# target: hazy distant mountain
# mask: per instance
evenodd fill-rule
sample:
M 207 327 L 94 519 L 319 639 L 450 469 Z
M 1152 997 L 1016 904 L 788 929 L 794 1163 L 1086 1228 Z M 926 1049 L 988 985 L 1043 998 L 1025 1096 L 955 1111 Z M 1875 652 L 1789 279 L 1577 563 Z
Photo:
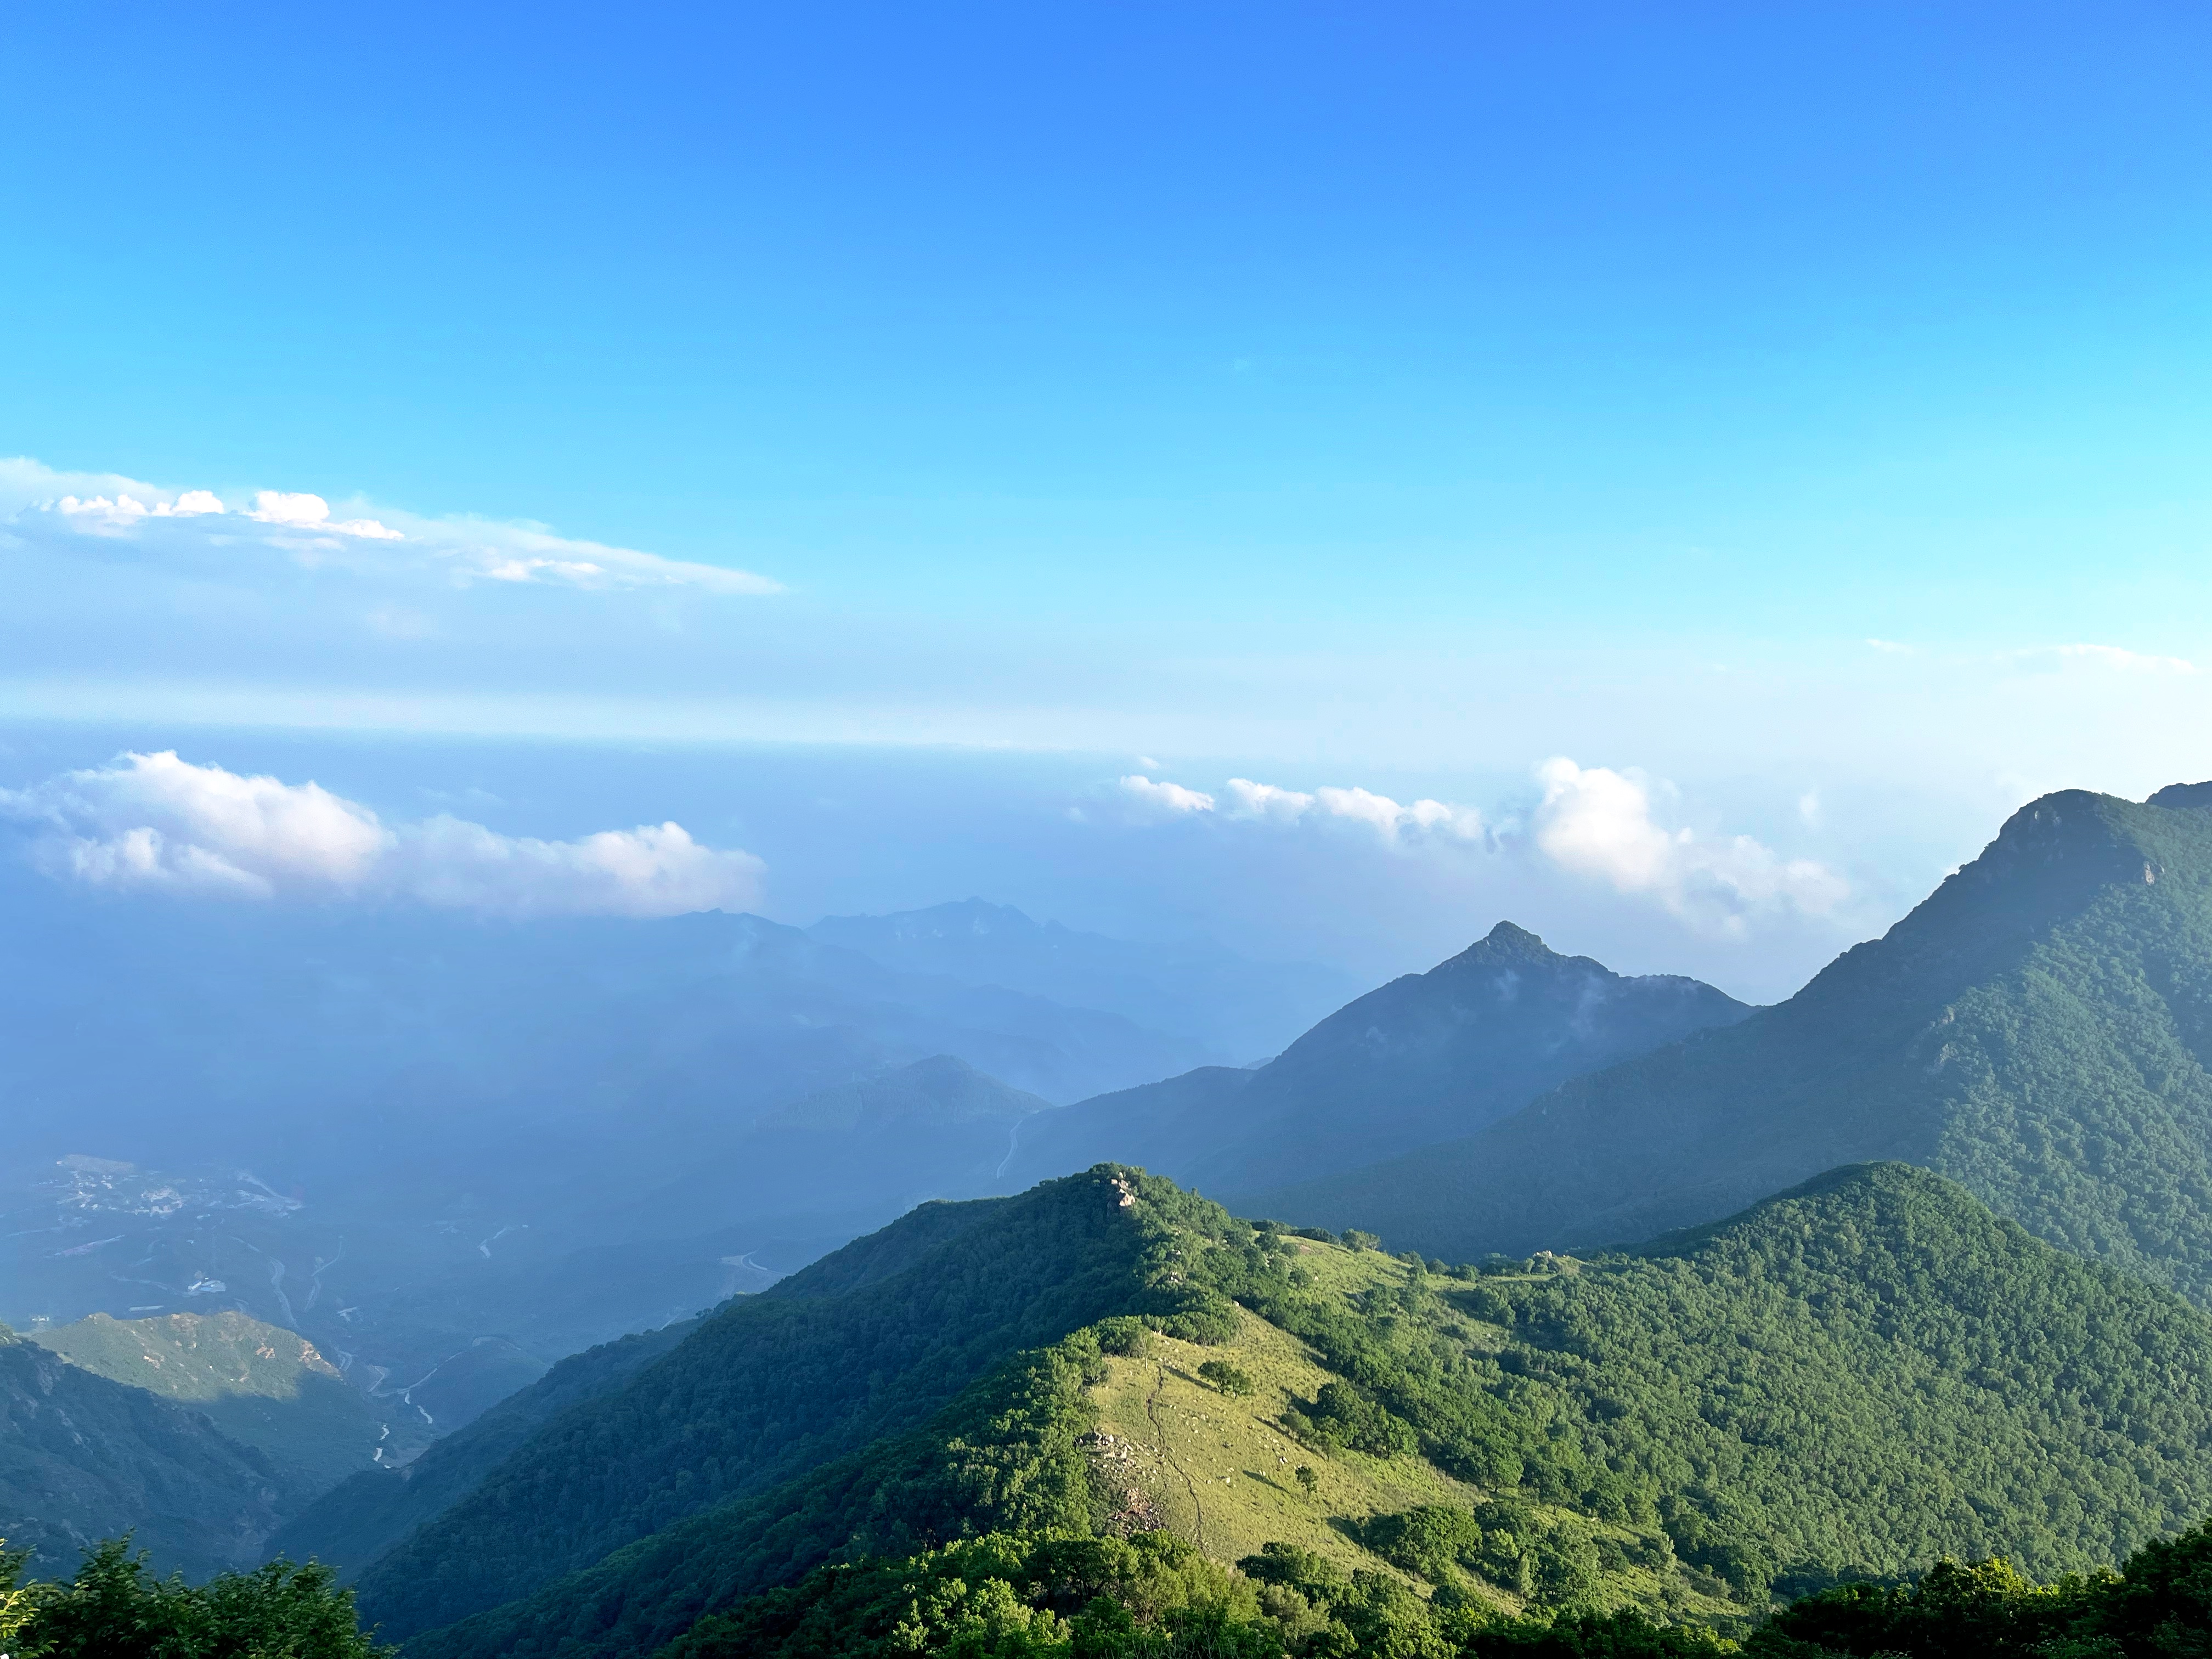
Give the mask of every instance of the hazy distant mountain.
M 1139 1165 L 1207 1191 L 1236 1195 L 1305 1176 L 1358 1167 L 1381 1156 L 1456 1136 L 1501 1117 L 1565 1079 L 1745 1017 L 1748 1008 L 1707 984 L 1673 975 L 1621 976 L 1588 957 L 1561 956 L 1511 922 L 1500 922 L 1487 937 L 1425 974 L 1399 978 L 1338 1010 L 1258 1070 L 1208 1069 L 1085 1102 L 1024 1127 L 1005 1180 L 1013 1186 L 1109 1158 Z
M 597 918 L 508 922 L 399 908 L 314 910 L 110 900 L 22 885 L 7 891 L 9 927 L 0 937 L 0 1091 L 26 1107 L 0 1157 L 11 1161 L 82 1152 L 154 1167 L 183 1167 L 210 1157 L 283 1164 L 312 1188 L 331 1170 L 390 1156 L 395 1137 L 475 1135 L 512 1165 L 539 1146 L 611 1128 L 631 1139 L 641 1114 L 659 1123 L 742 1121 L 811 1091 L 936 1054 L 952 1054 L 1016 1086 L 1060 1103 L 1185 1068 L 1213 1057 L 1202 1040 L 1147 1029 L 1121 1013 L 1066 1005 L 1022 988 L 903 970 L 758 917 L 708 913 L 652 921 Z
M 1895 1158 L 1943 1171 L 2043 1238 L 2174 1285 L 2201 1300 L 2212 1297 L 2212 786 L 2164 789 L 2143 805 L 2074 790 L 2045 796 L 2014 815 L 1988 848 L 1879 940 L 1854 947 L 1787 1002 L 1559 1089 L 1482 1133 L 1364 1170 L 1273 1193 L 1256 1201 L 1292 1219 L 1375 1229 L 1395 1244 L 1449 1255 L 1593 1245 L 1712 1218 L 1841 1161 Z
M 751 915 L 498 921 L 404 908 L 308 908 L 112 900 L 0 872 L 0 1092 L 11 1124 L 0 1152 L 0 1316 L 24 1323 L 227 1310 L 307 1335 L 356 1385 L 404 1396 L 442 1432 L 578 1347 L 689 1315 L 805 1261 L 931 1194 L 983 1189 L 1008 1151 L 1012 1121 L 1058 1102 L 1185 1069 L 1214 1052 L 1204 996 L 1191 990 L 1176 1033 L 1034 993 L 1017 962 L 999 984 L 907 969 Z M 1143 950 L 1066 933 L 1075 955 Z
M 968 984 L 1006 986 L 1067 1005 L 1119 1013 L 1146 1029 L 1189 1037 L 1209 1051 L 1202 1057 L 1237 1066 L 1272 1054 L 1360 988 L 1352 975 L 1318 964 L 1255 963 L 1210 941 L 1139 944 L 1034 921 L 1017 908 L 973 899 L 884 916 L 829 916 L 806 930 L 811 938 L 860 952 L 902 972 L 944 975 Z
M 1010 1153 L 1015 1125 L 1055 1109 L 1038 1097 L 1010 1087 L 951 1055 L 938 1055 L 817 1092 L 764 1115 L 720 1147 L 713 1158 L 637 1201 L 631 1225 L 642 1227 L 650 1218 L 672 1230 L 701 1228 L 741 1213 L 771 1218 L 785 1231 L 870 1230 L 931 1198 L 968 1197 L 989 1189 Z

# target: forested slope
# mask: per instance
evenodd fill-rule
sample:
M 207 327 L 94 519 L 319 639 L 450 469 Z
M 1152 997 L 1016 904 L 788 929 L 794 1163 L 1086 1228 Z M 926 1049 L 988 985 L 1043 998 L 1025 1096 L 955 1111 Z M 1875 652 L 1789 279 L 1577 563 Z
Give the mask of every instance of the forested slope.
M 453 1627 L 412 1637 L 415 1659 L 647 1652 L 712 1613 L 840 1558 L 903 1555 L 947 1538 L 999 1532 L 1117 1534 L 1183 1522 L 1204 1491 L 1200 1547 L 1247 1553 L 1272 1525 L 1335 1565 L 1499 1608 L 1638 1606 L 1662 1617 L 1739 1619 L 1770 1600 L 1863 1572 L 1893 1577 L 1945 1555 L 2007 1554 L 2039 1575 L 2100 1565 L 2212 1509 L 2212 1320 L 2169 1292 L 2045 1246 L 1939 1176 L 1893 1164 L 1838 1170 L 1723 1224 L 1601 1259 L 1531 1263 L 1509 1273 L 1452 1270 L 1245 1224 L 1158 1179 L 1106 1168 L 994 1207 L 906 1269 L 840 1295 L 793 1300 L 805 1323 L 711 1324 L 623 1390 L 617 1415 L 581 1414 L 595 1429 L 663 1425 L 660 1445 L 724 1443 L 724 1497 L 652 1528 L 651 1490 L 617 1479 L 578 1419 L 554 1425 L 486 1488 L 379 1564 L 378 1578 L 553 1543 L 575 1561 L 595 1535 L 568 1519 L 534 1532 L 501 1483 L 550 1510 L 583 1494 L 635 1529 L 625 1547 Z M 975 1334 L 967 1387 L 872 1437 L 861 1428 L 807 1470 L 750 1453 L 706 1413 L 729 1410 L 673 1367 L 684 1357 L 759 1378 L 754 1354 L 789 1356 L 806 1377 L 842 1307 L 866 1310 L 838 1363 L 858 1376 L 873 1328 L 895 1362 L 906 1322 L 890 1310 L 942 1279 L 966 1284 L 927 1316 Z M 1019 1327 L 1059 1334 L 981 1353 Z M 1318 1471 L 1309 1496 L 1288 1478 L 1301 1458 Z M 1039 1304 L 1018 1316 L 988 1283 Z M 1394 1518 L 1392 1492 L 1431 1494 Z M 1276 1439 L 1282 1458 L 1226 1451 Z
M 1882 939 L 1849 951 L 1787 1003 L 1561 1087 L 1488 1131 L 1351 1175 L 1283 1190 L 1252 1202 L 1297 1220 L 1374 1230 L 1395 1244 L 1453 1255 L 1608 1245 L 1711 1219 L 1840 1163 L 1895 1158 L 1947 1172 L 2038 1235 L 2204 1298 L 2212 1294 L 2212 811 L 2169 791 L 2145 805 L 2067 791 L 2022 808 L 1981 857 L 1954 875 Z
M 681 1341 L 697 1324 L 689 1321 L 605 1344 L 562 1361 L 542 1377 L 431 1446 L 404 1467 L 363 1469 L 318 1498 L 271 1540 L 272 1552 L 300 1560 L 318 1559 L 349 1578 L 404 1537 L 463 1498 L 545 1424 L 583 1401 L 609 1392 Z

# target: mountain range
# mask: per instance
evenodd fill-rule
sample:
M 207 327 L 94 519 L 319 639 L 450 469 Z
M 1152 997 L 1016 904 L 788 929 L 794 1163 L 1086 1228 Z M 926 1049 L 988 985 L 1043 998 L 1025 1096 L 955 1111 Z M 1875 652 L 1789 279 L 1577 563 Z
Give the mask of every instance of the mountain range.
M 0 1314 L 21 1326 L 222 1310 L 301 1334 L 367 1394 L 417 1407 L 421 1426 L 443 1433 L 578 1349 L 692 1315 L 735 1292 L 755 1289 L 926 1198 L 988 1190 L 1020 1117 L 1085 1095 L 1285 1042 L 1346 994 L 1330 970 L 1249 963 L 1219 948 L 1110 940 L 975 903 L 884 918 L 836 918 L 806 931 L 745 915 L 494 921 L 416 910 L 110 902 L 0 875 L 12 925 L 0 942 L 0 1089 L 19 1127 L 0 1151 Z M 1046 983 L 1112 1006 L 1063 1003 L 1034 988 Z
M 2112 1559 L 2212 1504 L 2212 1319 L 2168 1291 L 2038 1242 L 1943 1178 L 1898 1164 L 1844 1168 L 1719 1225 L 1616 1255 L 1457 1272 L 1236 1219 L 1163 1180 L 1110 1164 L 1008 1199 L 928 1207 L 713 1318 L 522 1440 L 471 1492 L 356 1569 L 364 1612 L 419 1656 L 646 1652 L 827 1560 L 905 1553 L 952 1536 L 1046 1528 L 1111 1536 L 1164 1525 L 1224 1561 L 1287 1544 L 1355 1570 L 1458 1589 L 1506 1609 L 1596 1600 L 1726 1623 L 1789 1589 L 1905 1570 L 1937 1554 L 1999 1552 L 2045 1574 Z M 1467 1514 L 1476 1541 L 1442 1565 L 1407 1553 L 1395 1517 L 1426 1508 Z
M 1893 1158 L 1944 1172 L 2042 1238 L 2203 1299 L 2212 1296 L 2212 786 L 2164 789 L 2144 804 L 2071 790 L 2041 798 L 2012 816 L 1990 846 L 1881 939 L 1848 951 L 1788 1001 L 1560 1085 L 1495 1125 L 1391 1162 L 1276 1189 L 1249 1200 L 1261 1213 L 1377 1231 L 1399 1245 L 1451 1255 L 1597 1247 L 1708 1220 L 1841 1163 Z

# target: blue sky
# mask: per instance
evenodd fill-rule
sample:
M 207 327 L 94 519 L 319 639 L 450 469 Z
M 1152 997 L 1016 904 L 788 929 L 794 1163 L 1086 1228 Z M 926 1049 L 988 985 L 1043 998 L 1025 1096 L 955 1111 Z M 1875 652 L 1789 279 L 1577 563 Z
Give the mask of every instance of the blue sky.
M 17 8 L 7 14 L 0 453 L 27 459 L 0 480 L 0 713 L 19 728 L 5 787 L 172 745 L 195 764 L 336 778 L 372 743 L 358 796 L 392 816 L 460 755 L 563 783 L 501 832 L 544 837 L 716 812 L 767 862 L 761 904 L 925 902 L 1018 866 L 1024 902 L 1103 927 L 1261 928 L 1268 951 L 1408 965 L 1504 912 L 1548 912 L 1634 966 L 1684 965 L 1769 995 L 1893 915 L 2033 793 L 2071 782 L 2130 792 L 2212 772 L 2204 707 L 2211 126 L 2200 75 L 2212 23 L 2183 8 L 1269 5 L 383 9 L 344 19 L 275 9 Z M 1558 757 L 1643 791 L 1611 859 L 1567 853 Z M 1322 787 L 1480 814 L 1481 837 L 1334 811 Z M 877 802 L 831 868 L 794 790 Z M 1277 830 L 1312 861 L 1304 938 L 1264 890 L 1292 878 L 1249 848 Z M 1289 818 L 1232 811 L 1232 777 L 1315 797 Z M 206 490 L 220 515 L 59 510 L 126 495 L 151 508 Z M 1174 782 L 1214 804 L 1154 811 L 1124 777 Z M 685 777 L 779 778 L 711 809 Z M 1654 874 L 1647 826 L 1701 849 Z M 663 769 L 599 763 L 649 744 Z M 1838 886 L 1771 877 L 1813 863 Z

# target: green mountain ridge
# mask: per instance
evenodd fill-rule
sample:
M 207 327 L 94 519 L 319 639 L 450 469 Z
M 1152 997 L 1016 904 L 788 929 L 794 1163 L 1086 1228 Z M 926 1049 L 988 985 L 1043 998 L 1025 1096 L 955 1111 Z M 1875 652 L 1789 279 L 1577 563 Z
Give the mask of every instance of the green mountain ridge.
M 1778 1595 L 1998 1551 L 2040 1574 L 2101 1566 L 2212 1509 L 2212 1319 L 2165 1290 L 2043 1244 L 1943 1177 L 1898 1164 L 1840 1169 L 1721 1223 L 1626 1252 L 1482 1274 L 1253 1226 L 1158 1178 L 1109 1165 L 1009 1200 L 928 1207 L 788 1284 L 711 1319 L 671 1352 L 538 1431 L 471 1495 L 381 1558 L 362 1578 L 363 1607 L 418 1659 L 646 1653 L 829 1562 L 893 1558 L 988 1533 L 1105 1537 L 1164 1524 L 1228 1563 L 1278 1537 L 1424 1596 L 1473 1596 L 1494 1608 L 1608 1606 L 1741 1625 Z M 757 1432 L 801 1412 L 823 1364 L 867 1379 L 868 1408 L 811 1431 Z M 1466 1515 L 1459 1554 L 1423 1553 L 1392 1513 Z M 1231 1397 L 1200 1372 L 1212 1353 L 1250 1391 Z M 1298 1460 L 1319 1471 L 1313 1498 L 1287 1478 Z
M 843 1261 L 844 1251 L 719 1313 L 614 1394 L 583 1402 L 555 1420 L 468 1497 L 371 1565 L 358 1580 L 365 1612 L 401 1638 L 507 1601 L 714 1504 L 770 1488 L 879 1439 L 911 1430 L 1008 1357 L 1134 1305 L 1171 1310 L 1175 1296 L 1146 1291 L 1146 1233 L 1118 1224 L 1120 1212 L 1097 1181 L 1080 1178 L 1012 1199 L 925 1206 L 912 1230 L 900 1223 Z
M 1561 1086 L 1488 1130 L 1348 1174 L 1273 1191 L 1251 1204 L 1303 1222 L 1375 1230 L 1398 1245 L 1456 1255 L 1601 1247 L 1716 1218 L 1838 1164 L 1895 1158 L 1945 1172 L 2042 1237 L 2205 1299 L 2212 1295 L 2212 817 L 2192 787 L 2137 804 L 2074 790 L 2045 797 L 2014 815 L 1989 848 L 1881 938 L 1847 951 L 1788 1002 Z

